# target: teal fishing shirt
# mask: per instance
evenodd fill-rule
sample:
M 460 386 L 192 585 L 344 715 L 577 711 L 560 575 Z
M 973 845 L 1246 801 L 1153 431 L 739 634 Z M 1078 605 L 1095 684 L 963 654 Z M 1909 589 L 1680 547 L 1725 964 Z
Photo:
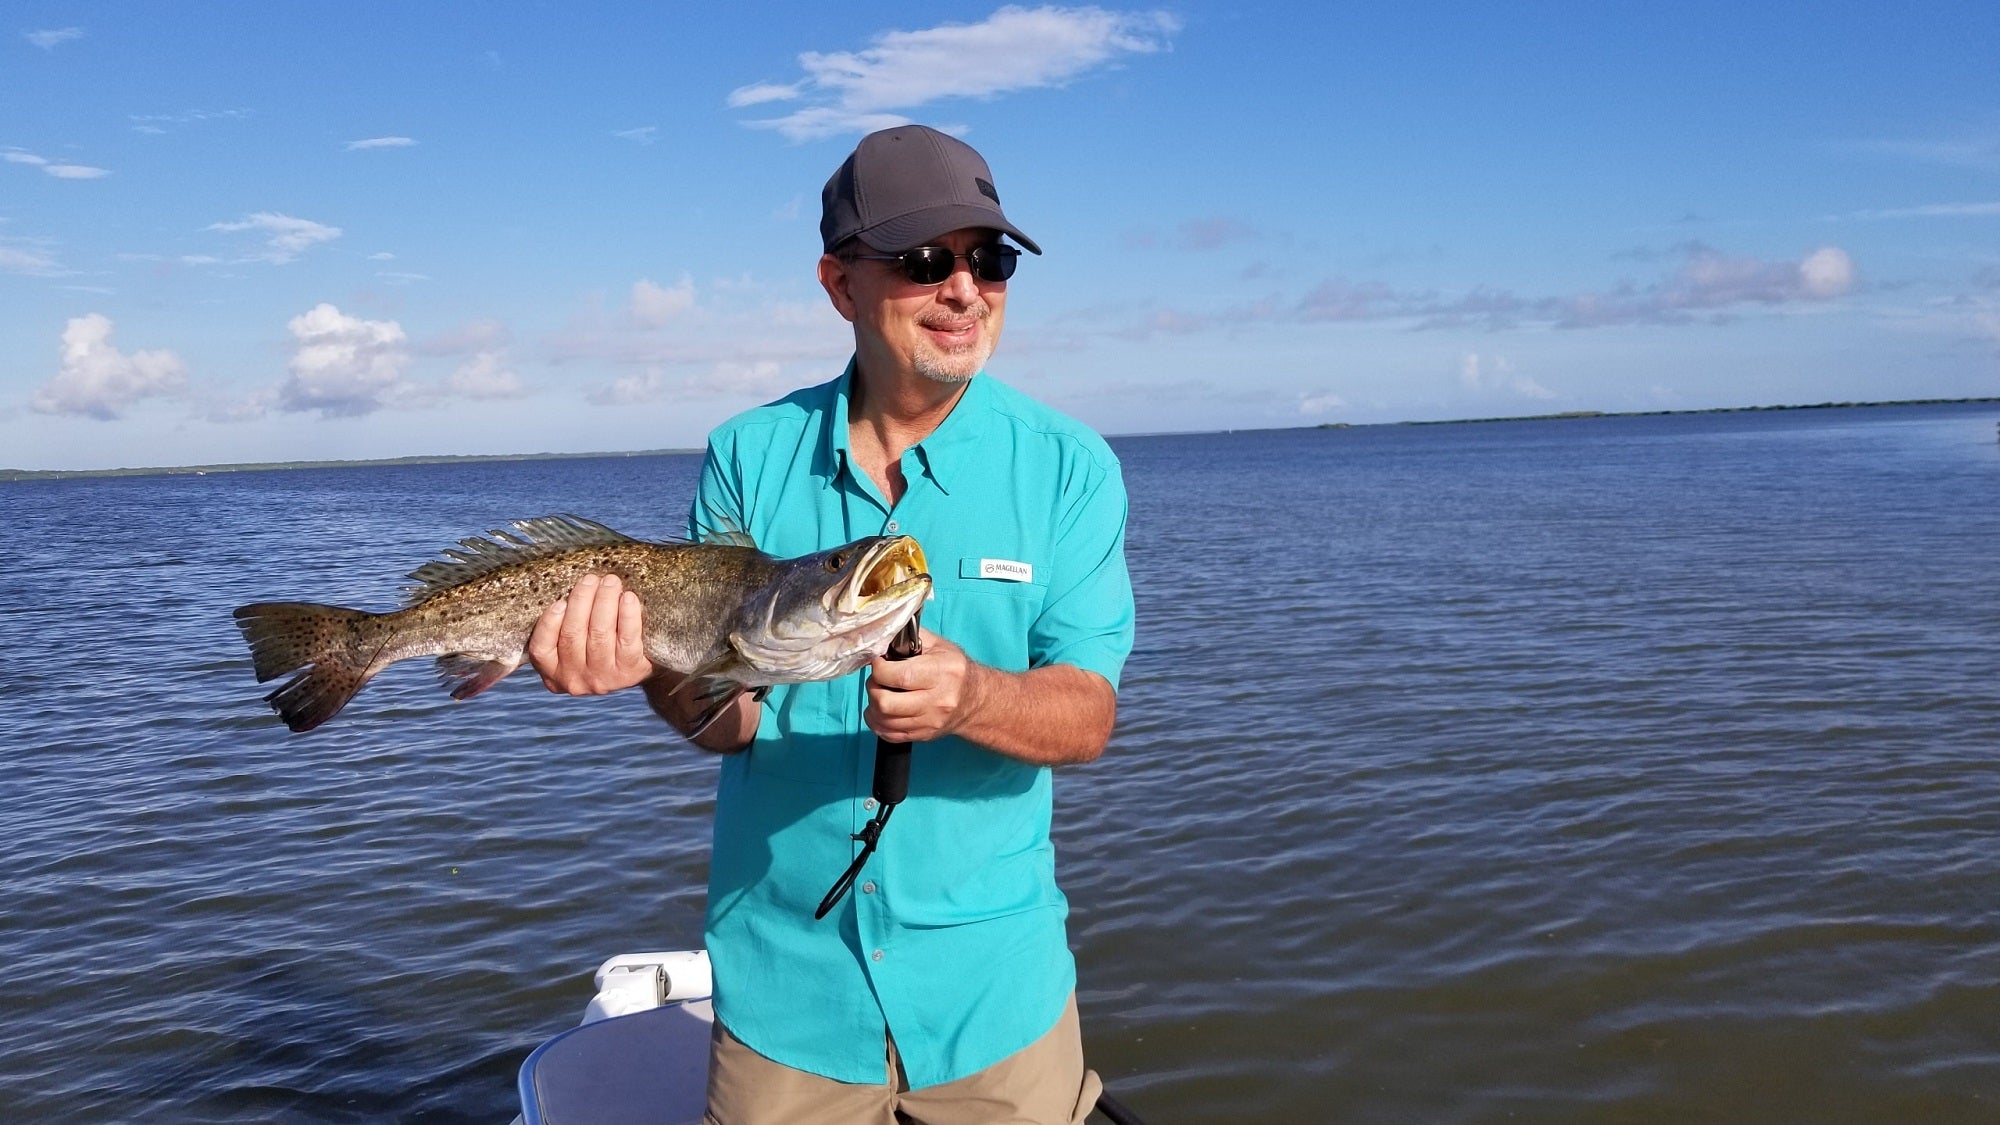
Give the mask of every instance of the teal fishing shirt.
M 812 913 L 859 850 L 852 837 L 875 815 L 871 789 L 876 736 L 864 725 L 866 671 L 835 681 L 774 687 L 750 748 L 722 760 L 714 825 L 706 929 L 720 1019 L 738 1039 L 768 1059 L 840 1081 L 879 1083 L 885 1078 L 884 1030 L 892 1035 L 911 1087 L 927 1087 L 972 1074 L 1031 1044 L 1054 1026 L 1076 981 L 1066 935 L 1067 902 L 1055 882 L 1050 771 L 950 737 L 914 746 L 908 790 L 851 893 L 822 921 Z M 712 433 L 690 517 L 690 532 L 741 527 L 769 554 L 788 558 L 879 534 L 913 534 L 925 552 L 936 585 L 921 622 L 983 663 L 1009 672 L 1064 663 L 1098 673 L 1115 687 L 1133 639 L 1134 608 L 1123 550 L 1127 503 L 1117 460 L 1102 439 L 1085 427 L 980 373 L 937 429 L 900 458 L 906 492 L 893 508 L 848 456 L 850 366 L 840 378 L 739 415 Z

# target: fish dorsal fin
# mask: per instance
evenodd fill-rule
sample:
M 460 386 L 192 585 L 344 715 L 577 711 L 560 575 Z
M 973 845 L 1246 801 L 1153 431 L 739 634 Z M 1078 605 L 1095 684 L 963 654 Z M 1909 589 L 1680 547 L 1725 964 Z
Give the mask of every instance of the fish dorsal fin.
M 726 515 L 719 517 L 719 526 L 696 528 L 695 542 L 743 547 L 758 549 L 753 536 L 732 518 Z
M 406 589 L 406 605 L 415 605 L 440 590 L 462 584 L 512 564 L 587 547 L 639 542 L 602 524 L 572 515 L 556 515 L 512 522 L 512 531 L 497 528 L 487 533 L 491 538 L 476 536 L 460 540 L 458 546 L 441 550 L 445 558 L 428 562 L 407 575 L 417 584 Z

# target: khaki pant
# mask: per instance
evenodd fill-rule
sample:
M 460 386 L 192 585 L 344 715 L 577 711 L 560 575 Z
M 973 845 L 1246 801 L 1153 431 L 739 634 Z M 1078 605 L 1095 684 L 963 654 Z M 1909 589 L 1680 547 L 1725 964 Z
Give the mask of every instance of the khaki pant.
M 892 1042 L 885 1043 L 885 1080 L 883 1084 L 845 1083 L 797 1070 L 767 1059 L 740 1042 L 717 1019 L 713 1030 L 705 1125 L 1083 1125 L 1103 1087 L 1096 1074 L 1084 1068 L 1077 1008 L 1073 994 L 1057 1024 L 1039 1040 L 985 1069 L 955 1081 L 911 1091 Z

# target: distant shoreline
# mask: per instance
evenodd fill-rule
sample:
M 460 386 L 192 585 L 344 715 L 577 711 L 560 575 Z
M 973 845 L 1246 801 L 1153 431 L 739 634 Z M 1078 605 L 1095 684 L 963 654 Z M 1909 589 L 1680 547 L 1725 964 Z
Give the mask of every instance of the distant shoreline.
M 167 475 L 203 475 L 224 473 L 313 469 L 410 466 L 424 465 L 662 456 L 703 453 L 701 449 L 666 448 L 638 451 L 461 455 L 423 455 L 378 459 L 333 460 L 222 464 L 162 467 L 137 467 L 83 470 L 34 470 L 0 469 L 0 482 L 30 480 Z
M 0 482 L 162 475 L 201 475 L 242 472 L 559 460 L 699 454 L 702 449 L 663 448 L 654 450 L 470 455 L 423 455 L 378 459 L 330 460 L 71 470 L 0 469 Z M 2000 396 L 1861 402 L 1850 402 L 1638 411 L 1573 411 L 1545 414 L 1371 423 L 1320 423 L 1315 429 L 1343 429 L 1379 426 L 1418 426 L 1680 415 L 1693 415 L 1986 403 L 2000 403 Z M 1217 431 L 1190 431 L 1178 434 L 1154 433 L 1107 435 L 1122 438 L 1174 436 Z
M 1462 419 L 1411 421 L 1386 424 L 1395 425 L 1441 425 L 1501 422 L 1564 420 L 1590 418 L 1643 417 L 1866 408 L 1987 403 L 2000 403 L 2000 396 L 1944 398 L 1871 402 L 1827 402 L 1812 404 L 1770 405 L 1612 412 L 1608 411 L 1573 411 L 1533 415 L 1500 416 Z M 1349 428 L 1349 424 L 1325 423 L 1317 427 L 1321 429 Z

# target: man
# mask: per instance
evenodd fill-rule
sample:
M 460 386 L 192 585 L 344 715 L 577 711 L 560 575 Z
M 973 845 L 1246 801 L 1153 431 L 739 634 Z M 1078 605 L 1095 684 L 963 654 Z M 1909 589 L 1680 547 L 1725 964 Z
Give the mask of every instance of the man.
M 963 142 L 918 125 L 866 136 L 824 189 L 818 277 L 835 309 L 854 326 L 854 357 L 839 378 L 737 416 L 712 434 L 690 520 L 691 532 L 740 527 L 772 555 L 795 556 L 872 534 L 912 533 L 924 547 L 936 586 L 915 658 L 874 662 L 863 679 L 775 687 L 761 704 L 742 698 L 696 741 L 727 754 L 719 782 L 706 930 L 719 1020 L 710 1067 L 711 1122 L 1080 1122 L 1097 1099 L 1096 1077 L 1083 1068 L 1063 896 L 1054 883 L 1049 766 L 1097 758 L 1114 726 L 1116 681 L 1132 641 L 1133 607 L 1122 551 L 1126 502 L 1116 458 L 1091 431 L 980 373 L 1000 336 L 1016 248 L 1040 249 L 1004 216 L 985 161 Z M 685 733 L 694 710 L 642 656 L 638 602 L 609 579 L 584 581 L 539 622 L 529 651 L 549 690 L 588 695 L 642 684 L 653 707 Z M 909 794 L 849 894 L 824 921 L 812 916 L 821 896 L 857 852 L 853 835 L 873 817 L 872 772 L 876 737 L 915 743 Z

